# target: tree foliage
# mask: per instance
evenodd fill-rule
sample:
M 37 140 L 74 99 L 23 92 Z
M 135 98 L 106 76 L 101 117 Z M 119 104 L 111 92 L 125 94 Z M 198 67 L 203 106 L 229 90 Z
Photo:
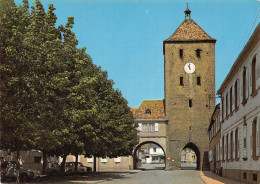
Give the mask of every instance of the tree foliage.
M 21 150 L 38 149 L 51 155 L 58 155 L 79 154 L 114 157 L 127 155 L 131 154 L 132 148 L 137 143 L 136 130 L 132 115 L 126 101 L 119 90 L 113 89 L 113 81 L 108 79 L 107 72 L 93 64 L 90 56 L 86 54 L 86 48 L 77 48 L 78 41 L 72 30 L 74 22 L 73 17 L 69 17 L 67 24 L 56 27 L 57 18 L 54 12 L 55 8 L 51 3 L 46 13 L 40 0 L 36 0 L 34 5 L 29 9 L 28 0 L 23 0 L 23 5 L 18 6 L 11 0 L 1 0 L 0 29 L 0 70 L 1 100 L 0 104 L 1 120 L 1 149 Z

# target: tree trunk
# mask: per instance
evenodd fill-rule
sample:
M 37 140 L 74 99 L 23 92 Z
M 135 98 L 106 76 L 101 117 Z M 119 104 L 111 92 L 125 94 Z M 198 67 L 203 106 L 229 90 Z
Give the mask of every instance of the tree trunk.
M 16 183 L 20 183 L 20 150 L 17 150 L 16 160 L 17 160 L 16 177 Z
M 75 173 L 77 173 L 78 163 L 78 154 L 76 154 L 75 158 L 76 156 L 75 169 Z
M 64 154 L 63 157 L 63 158 L 61 165 L 60 172 L 63 176 L 64 175 L 65 169 L 65 165 L 67 154 Z
M 96 172 L 96 156 L 94 156 L 93 168 L 93 172 Z
M 46 151 L 43 151 L 43 161 L 42 170 L 42 174 L 46 174 L 47 158 L 47 154 Z

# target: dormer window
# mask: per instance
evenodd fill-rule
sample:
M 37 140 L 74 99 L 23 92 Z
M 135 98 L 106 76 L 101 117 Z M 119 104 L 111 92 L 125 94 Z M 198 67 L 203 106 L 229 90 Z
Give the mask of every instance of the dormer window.
M 194 50 L 196 51 L 196 55 L 199 59 L 201 57 L 200 54 L 200 52 L 203 50 L 200 49 Z
M 146 115 L 151 115 L 151 113 L 150 109 L 147 109 L 146 111 Z

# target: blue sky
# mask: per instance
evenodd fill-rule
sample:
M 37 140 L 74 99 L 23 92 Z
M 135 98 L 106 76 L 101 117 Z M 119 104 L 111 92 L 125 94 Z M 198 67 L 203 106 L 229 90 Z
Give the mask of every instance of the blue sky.
M 47 12 L 48 4 L 54 4 L 56 14 L 58 18 L 57 22 L 57 26 L 61 24 L 65 25 L 69 16 L 74 16 L 75 20 L 74 31 L 79 41 L 79 47 L 87 46 L 87 52 L 92 58 L 95 64 L 101 66 L 103 70 L 107 70 L 109 78 L 115 82 L 114 87 L 120 89 L 123 95 L 127 100 L 130 107 L 138 107 L 144 99 L 164 99 L 164 69 L 163 40 L 167 39 L 177 28 L 181 24 L 184 19 L 184 13 L 187 2 L 191 11 L 191 18 L 212 37 L 217 39 L 216 46 L 216 92 L 239 54 L 248 40 L 260 20 L 260 0 L 254 0 L 189 0 L 185 1 L 179 0 L 41 0 Z M 14 0 L 18 5 L 23 0 Z M 29 0 L 30 5 L 35 1 Z

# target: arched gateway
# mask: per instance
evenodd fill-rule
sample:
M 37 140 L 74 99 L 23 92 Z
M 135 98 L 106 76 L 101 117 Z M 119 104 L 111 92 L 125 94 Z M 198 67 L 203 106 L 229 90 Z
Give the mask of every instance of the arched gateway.
M 163 147 L 159 144 L 153 141 L 146 141 L 142 142 L 138 145 L 135 148 L 133 152 L 133 165 L 134 169 L 165 169 L 165 151 Z M 150 164 L 153 166 L 152 167 L 148 165 Z
M 163 41 L 164 67 L 164 86 L 165 100 L 146 100 L 141 104 L 139 108 L 132 108 L 135 121 L 139 126 L 139 131 L 140 143 L 147 141 L 162 142 L 161 146 L 165 148 L 166 158 L 166 170 L 181 169 L 183 149 L 188 148 L 194 151 L 196 155 L 196 168 L 201 170 L 209 168 L 207 155 L 208 147 L 208 141 L 207 128 L 209 124 L 209 120 L 213 112 L 215 105 L 215 46 L 216 40 L 208 35 L 202 28 L 191 19 L 191 12 L 187 6 L 185 13 L 185 19 L 172 35 L 167 39 Z

